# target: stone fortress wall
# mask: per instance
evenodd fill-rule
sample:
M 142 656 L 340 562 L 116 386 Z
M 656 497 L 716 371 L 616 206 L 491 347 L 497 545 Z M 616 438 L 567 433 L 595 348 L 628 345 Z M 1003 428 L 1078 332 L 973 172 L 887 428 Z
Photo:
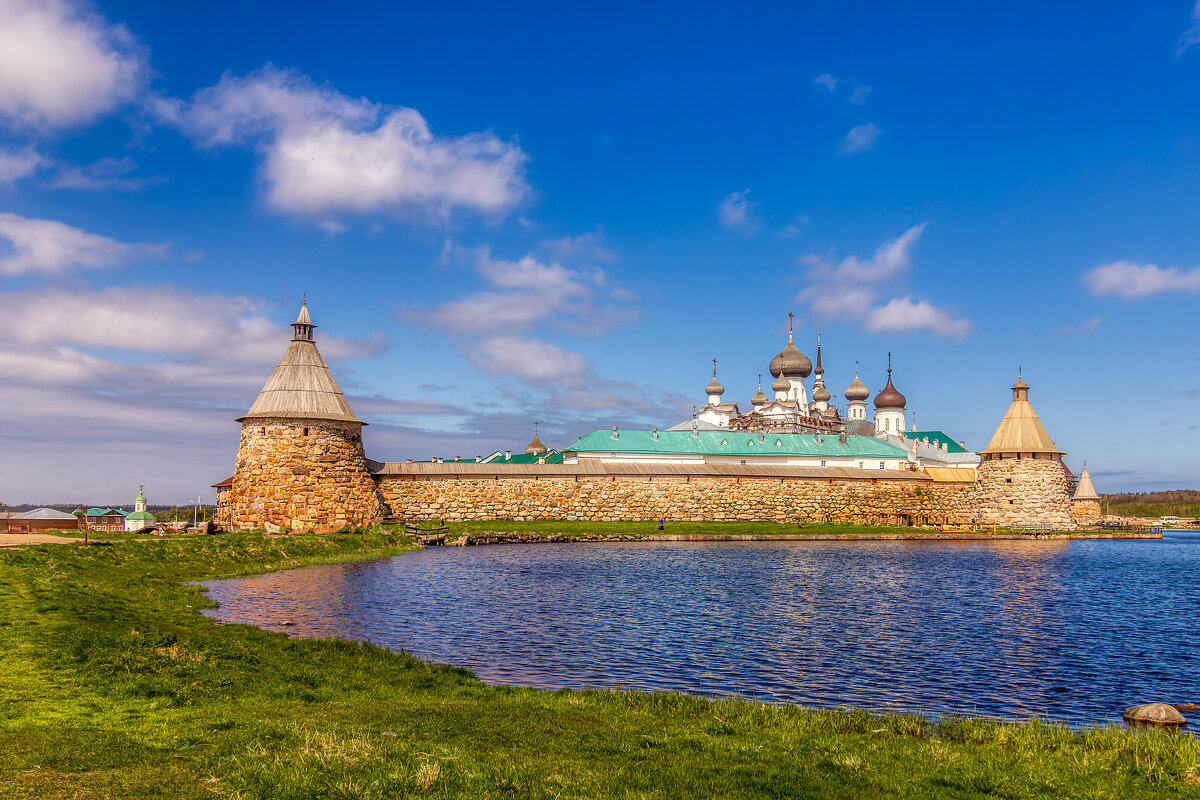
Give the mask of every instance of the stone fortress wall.
M 903 478 L 883 479 L 650 475 L 501 476 L 456 475 L 386 475 L 378 477 L 381 493 L 394 517 L 409 520 L 566 520 L 631 521 L 660 519 L 694 521 L 733 520 L 771 520 L 779 522 L 851 522 L 867 524 L 957 524 L 973 522 L 976 490 L 973 482 L 938 483 L 928 480 Z

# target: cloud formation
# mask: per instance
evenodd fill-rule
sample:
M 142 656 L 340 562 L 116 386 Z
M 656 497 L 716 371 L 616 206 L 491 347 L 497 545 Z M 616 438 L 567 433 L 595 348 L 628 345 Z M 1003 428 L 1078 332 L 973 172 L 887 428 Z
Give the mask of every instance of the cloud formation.
M 875 122 L 869 122 L 851 128 L 843 139 L 838 149 L 838 154 L 845 155 L 871 150 L 882 133 L 882 129 Z
M 78 268 L 101 268 L 118 266 L 142 259 L 166 256 L 169 247 L 168 243 L 125 243 L 100 235 L 86 232 L 57 221 L 26 218 L 10 213 L 0 213 L 0 244 L 7 239 L 7 247 L 0 246 L 0 275 L 59 274 Z
M 897 334 L 924 331 L 951 338 L 963 339 L 973 327 L 970 319 L 956 317 L 951 308 L 935 306 L 926 300 L 914 300 L 910 294 L 882 301 L 888 291 L 896 295 L 912 265 L 911 252 L 926 227 L 926 222 L 910 228 L 900 236 L 884 242 L 868 260 L 851 255 L 837 263 L 812 254 L 800 259 L 808 285 L 796 298 L 806 305 L 808 312 L 820 318 L 860 324 L 866 331 Z
M 1183 292 L 1192 293 L 1200 291 L 1200 268 L 1182 270 L 1176 267 L 1161 268 L 1153 264 L 1140 264 L 1128 261 L 1119 261 L 1096 266 L 1084 276 L 1084 280 L 1095 296 L 1115 296 L 1130 300 L 1139 299 L 1166 292 Z
M 133 98 L 143 89 L 149 71 L 138 43 L 123 26 L 113 25 L 82 3 L 65 0 L 0 0 L 0 109 L 0 117 L 19 127 L 58 128 L 87 123 Z
M 33 146 L 27 146 L 18 150 L 10 150 L 0 149 L 0 183 L 6 183 L 11 184 L 32 174 L 46 162 Z
M 747 199 L 749 189 L 740 191 L 734 191 L 727 196 L 718 207 L 718 219 L 724 227 L 750 234 L 754 234 L 759 230 L 760 224 L 757 214 L 758 203 Z
M 523 173 L 527 155 L 514 143 L 505 141 L 491 133 L 473 133 L 457 137 L 435 136 L 421 114 L 412 108 L 388 108 L 366 99 L 348 97 L 295 71 L 268 66 L 243 77 L 225 74 L 217 85 L 198 91 L 188 103 L 161 102 L 158 112 L 205 146 L 251 144 L 263 155 L 262 172 L 269 205 L 282 212 L 304 215 L 379 212 L 417 213 L 441 218 L 460 208 L 494 216 L 505 213 L 525 199 L 528 189 Z
M 55 175 L 48 182 L 49 187 L 73 189 L 133 191 L 144 186 L 144 181 L 129 174 L 136 168 L 137 164 L 127 157 L 122 158 L 105 158 L 88 165 L 79 166 L 62 164 Z
M 1200 42 L 1200 0 L 1197 0 L 1191 11 L 1192 27 L 1187 30 L 1182 34 L 1177 47 L 1177 56 L 1180 55 L 1191 46 Z

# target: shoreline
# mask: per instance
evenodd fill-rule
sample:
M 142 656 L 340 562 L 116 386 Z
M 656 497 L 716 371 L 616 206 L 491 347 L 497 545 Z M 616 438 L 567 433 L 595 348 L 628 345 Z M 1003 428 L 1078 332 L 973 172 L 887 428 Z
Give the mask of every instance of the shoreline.
M 893 532 L 824 534 L 735 534 L 713 533 L 591 534 L 545 533 L 497 530 L 492 531 L 464 532 L 454 539 L 446 539 L 445 546 L 481 546 L 507 544 L 623 542 L 759 542 L 782 541 L 808 542 L 831 541 L 944 541 L 970 542 L 1037 540 L 1162 540 L 1162 532 L 1062 532 L 1029 534 L 1019 533 L 922 532 L 902 533 Z M 434 537 L 417 535 L 418 543 L 429 545 L 439 544 Z M 436 541 L 421 541 L 432 538 Z
M 193 581 L 397 555 L 410 539 L 366 533 L 268 538 L 259 533 L 117 542 L 107 547 L 34 547 L 0 552 L 0 580 L 15 590 L 0 594 L 0 674 L 10 712 L 0 732 L 0 747 L 10 754 L 3 781 L 15 797 L 72 796 L 333 796 L 348 786 L 371 787 L 369 795 L 474 797 L 514 794 L 533 797 L 672 796 L 757 797 L 932 796 L 955 786 L 960 797 L 1015 796 L 1199 796 L 1200 746 L 1194 738 L 1094 725 L 1084 729 L 1040 720 L 948 717 L 933 721 L 911 714 L 769 705 L 746 699 L 718 700 L 666 692 L 540 690 L 483 684 L 466 669 L 426 663 L 370 644 L 338 639 L 296 639 L 247 625 L 223 625 L 199 612 L 213 604 Z

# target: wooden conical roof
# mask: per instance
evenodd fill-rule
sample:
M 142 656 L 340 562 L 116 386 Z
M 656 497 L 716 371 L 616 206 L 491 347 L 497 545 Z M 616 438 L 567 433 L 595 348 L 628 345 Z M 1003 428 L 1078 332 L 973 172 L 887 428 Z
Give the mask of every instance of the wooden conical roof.
M 988 454 L 1045 453 L 1062 454 L 1050 437 L 1028 399 L 1029 385 L 1020 379 L 1012 387 L 1014 396 L 1013 400 L 991 441 L 981 453 Z
M 318 350 L 312 336 L 312 326 L 306 307 L 302 305 L 301 314 L 293 325 L 295 334 L 285 353 L 248 412 L 236 421 L 241 422 L 254 419 L 305 419 L 349 422 L 363 425 L 367 424 L 354 415 L 340 388 Z
M 1079 478 L 1078 483 L 1072 499 L 1077 500 L 1100 500 L 1099 496 L 1095 489 L 1088 470 L 1085 464 Z

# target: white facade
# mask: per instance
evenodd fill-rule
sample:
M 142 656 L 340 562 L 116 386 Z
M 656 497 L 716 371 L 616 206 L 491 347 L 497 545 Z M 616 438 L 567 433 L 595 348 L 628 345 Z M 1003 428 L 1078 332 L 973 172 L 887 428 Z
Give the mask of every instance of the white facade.
M 888 409 L 877 409 L 875 416 L 875 428 L 877 437 L 886 435 L 903 436 L 905 429 L 905 409 L 887 408 Z

